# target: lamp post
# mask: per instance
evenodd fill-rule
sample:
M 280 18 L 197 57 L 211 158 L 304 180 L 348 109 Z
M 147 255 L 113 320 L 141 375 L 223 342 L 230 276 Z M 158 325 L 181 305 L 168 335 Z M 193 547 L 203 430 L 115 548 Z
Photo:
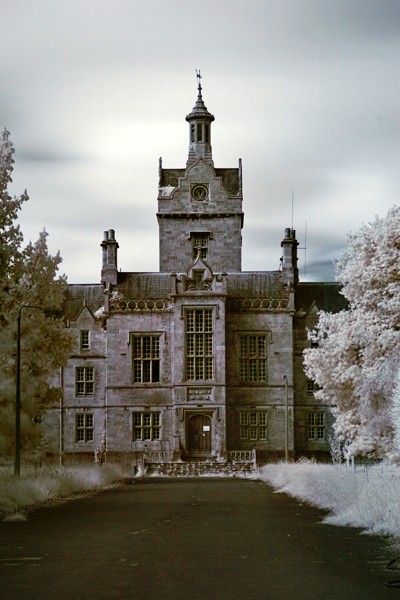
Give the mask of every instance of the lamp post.
M 20 422 L 21 402 L 20 398 L 21 378 L 21 318 L 22 310 L 26 308 L 44 310 L 44 308 L 36 305 L 22 305 L 19 309 L 17 321 L 17 350 L 16 373 L 16 393 L 15 416 L 15 454 L 14 475 L 19 478 L 20 474 L 20 452 L 21 448 L 20 439 Z
M 288 440 L 289 442 L 288 411 L 288 387 L 287 376 L 285 375 L 284 374 L 283 378 L 285 382 L 285 462 L 289 462 L 289 450 L 288 445 L 289 447 Z

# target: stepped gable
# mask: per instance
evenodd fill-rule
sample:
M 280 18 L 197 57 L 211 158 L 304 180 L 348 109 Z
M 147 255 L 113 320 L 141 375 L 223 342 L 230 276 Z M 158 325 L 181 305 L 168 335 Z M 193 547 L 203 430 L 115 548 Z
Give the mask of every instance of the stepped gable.
M 66 291 L 65 298 L 64 313 L 67 320 L 74 320 L 81 311 L 83 306 L 87 306 L 90 310 L 93 313 L 104 304 L 104 286 L 101 284 L 70 284 Z
M 120 272 L 118 275 L 118 291 L 127 299 L 165 298 L 169 296 L 171 292 L 171 273 L 141 272 Z
M 337 312 L 348 309 L 348 303 L 346 299 L 341 293 L 343 285 L 333 282 L 307 282 L 303 283 L 298 283 L 296 287 L 295 302 L 296 311 L 304 311 L 308 312 L 312 305 L 316 305 L 319 310 L 323 310 L 327 312 Z
M 282 273 L 279 271 L 270 271 L 266 272 L 251 272 L 229 273 L 227 280 L 228 295 L 233 298 L 287 298 L 289 295 L 288 287 L 282 283 Z

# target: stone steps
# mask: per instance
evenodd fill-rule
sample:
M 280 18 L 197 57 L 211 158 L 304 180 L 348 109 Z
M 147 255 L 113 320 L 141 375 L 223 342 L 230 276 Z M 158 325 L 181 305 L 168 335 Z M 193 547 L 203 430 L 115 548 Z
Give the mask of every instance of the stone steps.
M 197 460 L 195 461 L 169 462 L 167 463 L 145 463 L 144 468 L 139 466 L 137 476 L 182 477 L 203 477 L 207 476 L 216 477 L 249 477 L 254 476 L 256 470 L 253 462 L 218 462 L 210 460 Z

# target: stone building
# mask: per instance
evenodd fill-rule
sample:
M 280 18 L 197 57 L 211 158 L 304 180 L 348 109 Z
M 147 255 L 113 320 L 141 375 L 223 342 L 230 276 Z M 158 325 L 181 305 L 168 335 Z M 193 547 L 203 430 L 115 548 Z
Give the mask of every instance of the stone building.
M 64 394 L 59 408 L 48 415 L 53 441 L 66 464 L 88 460 L 92 462 L 95 449 L 104 443 L 108 460 L 129 463 L 149 452 L 170 461 L 207 459 L 224 462 L 235 452 L 255 451 L 259 464 L 282 457 L 325 456 L 329 453 L 330 410 L 314 399 L 314 387 L 305 378 L 302 367 L 302 352 L 308 343 L 306 329 L 315 325 L 317 309 L 334 310 L 342 308 L 344 302 L 335 283 L 299 283 L 295 230 L 285 228 L 281 246 L 281 268 L 277 271 L 243 272 L 241 266 L 242 229 L 243 225 L 242 167 L 240 158 L 235 168 L 215 168 L 212 155 L 211 136 L 214 117 L 205 107 L 200 82 L 194 109 L 186 117 L 189 130 L 189 148 L 186 166 L 180 169 L 164 169 L 160 158 L 157 217 L 159 230 L 159 273 L 118 271 L 118 244 L 114 230 L 105 231 L 102 243 L 101 283 L 69 286 L 65 306 L 66 322 L 75 335 L 75 349 L 61 375 Z

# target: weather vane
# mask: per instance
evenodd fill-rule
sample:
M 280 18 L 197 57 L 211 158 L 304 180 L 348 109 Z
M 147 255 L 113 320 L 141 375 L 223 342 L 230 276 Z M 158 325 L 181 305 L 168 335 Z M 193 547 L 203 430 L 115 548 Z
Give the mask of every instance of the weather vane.
M 201 74 L 200 69 L 196 69 L 196 75 L 198 82 L 198 89 L 201 89 L 201 78 L 202 78 Z

